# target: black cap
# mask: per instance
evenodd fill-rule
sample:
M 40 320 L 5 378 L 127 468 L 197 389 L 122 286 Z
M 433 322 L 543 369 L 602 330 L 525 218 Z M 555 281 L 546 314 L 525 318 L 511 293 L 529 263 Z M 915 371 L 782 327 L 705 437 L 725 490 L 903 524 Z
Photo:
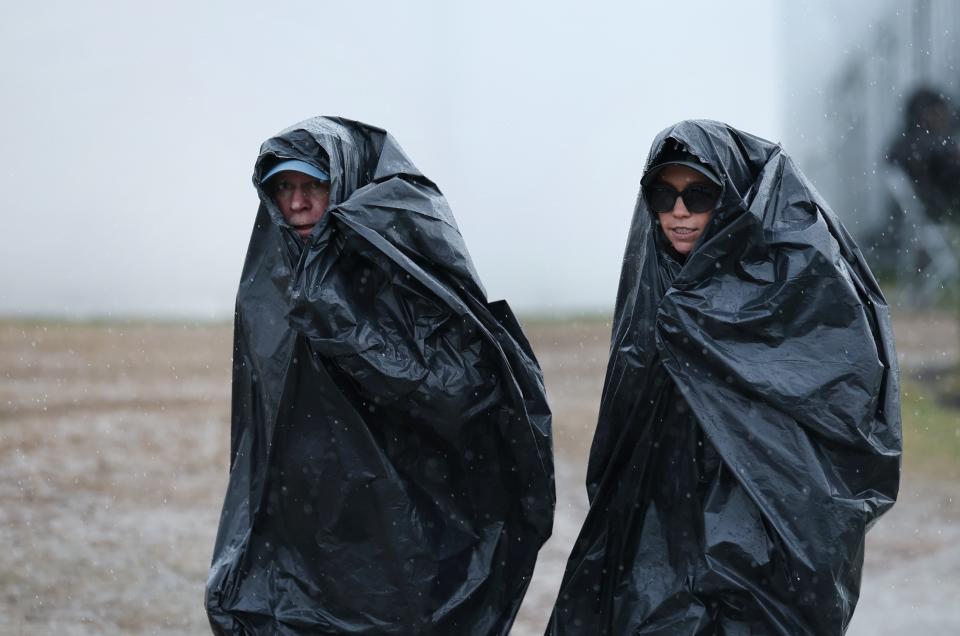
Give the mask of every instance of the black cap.
M 722 185 L 720 180 L 712 170 L 703 164 L 692 154 L 688 152 L 681 146 L 675 144 L 665 148 L 658 156 L 655 165 L 648 169 L 641 180 L 641 185 L 645 186 L 652 182 L 663 168 L 673 165 L 681 165 L 697 171 L 718 186 Z

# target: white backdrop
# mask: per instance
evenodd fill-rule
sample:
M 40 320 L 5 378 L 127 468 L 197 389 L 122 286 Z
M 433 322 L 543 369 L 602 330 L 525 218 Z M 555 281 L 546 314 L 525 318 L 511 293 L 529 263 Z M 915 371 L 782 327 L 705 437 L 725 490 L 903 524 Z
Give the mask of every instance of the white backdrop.
M 645 154 L 656 131 L 688 116 L 719 119 L 771 139 L 780 136 L 776 9 L 768 2 L 611 3 L 605 7 L 576 2 L 455 4 L 439 1 L 414 3 L 248 2 L 185 3 L 67 2 L 7 5 L 0 9 L 0 184 L 5 194 L 0 211 L 0 315 L 229 317 L 257 201 L 249 179 L 260 142 L 283 127 L 316 114 L 339 114 L 385 127 L 448 197 L 491 298 L 506 297 L 518 311 L 542 313 L 605 310 L 612 306 L 626 234 Z

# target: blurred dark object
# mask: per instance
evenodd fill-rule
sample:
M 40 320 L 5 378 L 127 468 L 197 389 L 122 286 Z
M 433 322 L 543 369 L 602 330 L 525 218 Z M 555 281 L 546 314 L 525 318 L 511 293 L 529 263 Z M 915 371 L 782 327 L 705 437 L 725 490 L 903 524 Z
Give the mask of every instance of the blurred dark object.
M 884 178 L 894 206 L 889 236 L 893 239 L 896 262 L 896 275 L 901 301 L 913 306 L 929 306 L 942 296 L 945 290 L 955 285 L 960 274 L 956 241 L 960 214 L 960 121 L 950 99 L 940 92 L 925 87 L 916 89 L 908 100 L 904 113 L 904 127 L 888 154 L 889 167 Z
M 644 197 L 638 197 L 626 249 L 615 310 L 609 362 L 587 476 L 590 511 L 571 554 L 547 633 L 556 635 L 695 634 L 839 635 L 847 628 L 859 596 L 866 530 L 894 503 L 899 487 L 901 449 L 899 375 L 889 308 L 858 248 L 833 212 L 780 146 L 717 122 L 688 120 L 663 131 L 654 142 L 646 163 L 649 167 L 667 143 L 678 142 L 723 178 L 723 193 L 704 235 L 683 263 L 663 247 L 662 235 Z
M 555 502 L 550 419 L 540 369 L 516 320 L 505 302 L 488 302 L 449 207 L 436 185 L 419 172 L 390 135 L 378 128 L 339 118 L 314 118 L 287 129 L 263 145 L 253 175 L 260 203 L 237 296 L 234 355 L 231 472 L 208 582 L 206 604 L 211 626 L 217 634 L 507 635 L 524 595 L 541 545 L 550 536 Z M 262 174 L 280 159 L 297 159 L 330 170 L 330 206 L 303 241 L 262 186 Z
M 960 222 L 960 122 L 951 101 L 941 93 L 928 88 L 919 88 L 909 97 L 904 114 L 904 127 L 900 137 L 892 146 L 889 153 L 889 161 L 903 169 L 912 180 L 916 194 L 924 204 L 926 215 L 932 222 Z

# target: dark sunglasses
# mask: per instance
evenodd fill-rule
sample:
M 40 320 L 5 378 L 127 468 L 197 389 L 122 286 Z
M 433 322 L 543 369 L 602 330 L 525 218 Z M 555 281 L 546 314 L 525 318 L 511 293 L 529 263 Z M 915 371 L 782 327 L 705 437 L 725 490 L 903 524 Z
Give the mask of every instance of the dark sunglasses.
M 706 184 L 694 184 L 679 192 L 671 186 L 660 183 L 656 183 L 643 187 L 644 195 L 652 211 L 656 213 L 668 212 L 674 209 L 677 197 L 681 197 L 687 210 L 693 213 L 703 213 L 713 210 L 716 206 L 720 193 L 720 189 Z

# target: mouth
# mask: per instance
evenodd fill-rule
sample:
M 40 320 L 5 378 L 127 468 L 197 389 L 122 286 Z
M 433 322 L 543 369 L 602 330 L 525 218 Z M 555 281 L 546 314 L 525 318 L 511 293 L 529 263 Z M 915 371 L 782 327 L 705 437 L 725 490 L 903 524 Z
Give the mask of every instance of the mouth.
M 669 232 L 682 236 L 686 236 L 694 234 L 698 232 L 698 230 L 690 228 L 682 227 L 669 228 Z

